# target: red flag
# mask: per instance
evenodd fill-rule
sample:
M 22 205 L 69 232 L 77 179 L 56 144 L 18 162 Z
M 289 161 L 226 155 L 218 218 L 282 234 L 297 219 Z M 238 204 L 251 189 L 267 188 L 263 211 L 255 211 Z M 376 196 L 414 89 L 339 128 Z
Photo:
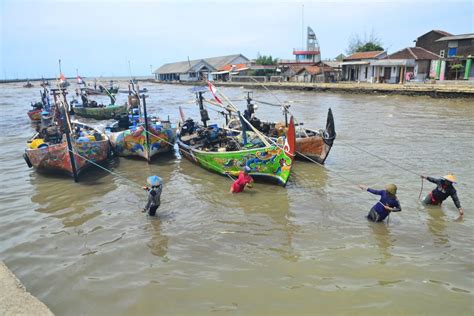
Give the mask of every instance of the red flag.
M 222 104 L 221 100 L 217 97 L 216 92 L 217 94 L 217 90 L 216 87 L 210 82 L 208 82 L 208 85 L 209 89 L 213 95 L 215 100 L 220 104 Z
M 63 73 L 61 73 L 60 76 L 60 82 L 65 82 L 65 77 Z

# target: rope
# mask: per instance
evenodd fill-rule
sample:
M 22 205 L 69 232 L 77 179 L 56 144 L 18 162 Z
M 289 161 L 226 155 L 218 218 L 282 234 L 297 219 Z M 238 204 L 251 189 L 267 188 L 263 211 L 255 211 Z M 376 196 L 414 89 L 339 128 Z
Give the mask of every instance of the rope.
M 69 150 L 69 149 L 67 150 L 71 152 L 75 155 L 81 158 L 98 167 L 103 170 L 121 178 L 132 183 L 141 188 L 143 187 L 143 186 L 134 181 L 127 178 L 102 166 L 91 160 L 81 155 L 75 151 L 73 150 Z
M 173 147 L 174 147 L 174 144 L 158 136 L 157 135 L 143 129 L 145 132 L 151 135 L 168 144 Z M 201 162 L 206 164 L 209 166 L 211 166 L 212 165 L 208 162 L 194 155 L 192 156 Z M 223 174 L 227 176 L 233 181 L 236 180 L 228 173 L 226 172 Z M 185 151 L 178 146 L 178 150 L 181 152 L 186 153 L 186 151 Z
M 420 200 L 422 195 L 423 189 L 423 185 L 424 181 L 422 180 L 424 180 L 422 176 L 421 179 L 421 187 L 418 199 Z

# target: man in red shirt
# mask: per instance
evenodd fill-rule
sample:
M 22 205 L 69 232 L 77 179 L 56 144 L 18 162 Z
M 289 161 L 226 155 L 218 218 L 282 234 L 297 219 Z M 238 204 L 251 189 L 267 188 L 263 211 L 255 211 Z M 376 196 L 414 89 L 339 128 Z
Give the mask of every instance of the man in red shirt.
M 243 191 L 246 186 L 250 189 L 252 187 L 253 179 L 249 174 L 249 173 L 251 169 L 247 166 L 246 165 L 240 173 L 238 177 L 234 182 L 231 187 L 230 192 L 233 193 L 238 193 L 243 192 Z

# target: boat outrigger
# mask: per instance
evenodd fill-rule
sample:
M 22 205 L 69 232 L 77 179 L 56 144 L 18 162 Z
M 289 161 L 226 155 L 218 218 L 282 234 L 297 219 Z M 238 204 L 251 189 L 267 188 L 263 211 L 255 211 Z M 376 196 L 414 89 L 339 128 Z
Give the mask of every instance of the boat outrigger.
M 244 166 L 249 166 L 251 175 L 256 181 L 261 180 L 278 184 L 285 186 L 290 176 L 295 150 L 295 130 L 292 117 L 286 133 L 274 141 L 263 135 L 256 129 L 238 131 L 220 127 L 216 124 L 208 125 L 209 117 L 207 111 L 203 105 L 203 94 L 207 89 L 200 87 L 191 90 L 196 94 L 196 100 L 200 110 L 202 124 L 197 124 L 191 119 L 184 120 L 184 115 L 182 115 L 183 123 L 178 133 L 177 140 L 180 152 L 185 158 L 203 168 L 219 174 L 237 176 Z M 230 106 L 245 126 L 246 120 L 226 98 Z

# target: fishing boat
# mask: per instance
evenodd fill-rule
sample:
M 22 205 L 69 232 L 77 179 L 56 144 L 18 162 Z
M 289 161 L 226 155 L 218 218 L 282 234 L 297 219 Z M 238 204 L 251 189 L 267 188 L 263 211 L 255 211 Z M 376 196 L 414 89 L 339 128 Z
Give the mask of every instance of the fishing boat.
M 28 80 L 26 84 L 22 86 L 25 88 L 32 88 L 33 86 L 33 84 Z
M 296 124 L 296 157 L 300 159 L 324 164 L 328 156 L 336 137 L 334 118 L 330 107 L 328 111 L 325 129 L 312 129 L 304 127 L 303 123 Z M 246 98 L 247 104 L 247 108 L 244 114 L 252 125 L 261 132 L 270 137 L 275 137 L 282 134 L 288 127 L 289 104 L 282 105 L 285 122 L 280 123 L 276 122 L 265 122 L 255 117 L 255 112 L 256 108 L 251 97 L 251 93 L 249 91 Z M 239 120 L 233 120 L 238 124 L 231 127 L 240 129 L 241 125 Z M 273 103 L 260 101 L 255 101 L 264 104 L 281 106 Z
M 76 105 L 72 107 L 73 111 L 74 111 L 75 115 L 80 116 L 86 118 L 92 118 L 98 120 L 112 119 L 121 114 L 127 113 L 128 107 L 126 103 L 122 105 L 117 105 L 113 104 L 107 105 L 98 105 L 95 102 L 96 106 L 92 107 L 93 106 L 84 106 L 81 104 Z
M 72 133 L 65 137 L 65 133 L 62 133 L 62 128 L 58 125 L 52 125 L 35 134 L 27 143 L 28 145 L 23 156 L 28 166 L 41 171 L 53 171 L 66 173 L 74 177 L 76 181 L 79 174 L 85 169 L 93 163 L 98 163 L 106 160 L 109 156 L 110 146 L 108 138 L 105 134 L 94 128 L 74 120 L 71 124 Z M 68 141 L 68 136 L 70 139 L 70 144 Z
M 82 88 L 76 90 L 76 95 L 81 97 L 82 103 L 75 99 L 71 103 L 72 109 L 76 116 L 80 116 L 86 118 L 92 118 L 98 120 L 112 119 L 121 114 L 127 113 L 129 107 L 127 103 L 120 105 L 115 104 L 116 100 L 115 96 L 107 91 L 107 93 L 110 99 L 110 105 L 99 104 L 95 101 L 88 98 L 87 94 L 86 89 Z
M 61 172 L 72 175 L 76 183 L 80 173 L 91 165 L 105 161 L 110 156 L 110 144 L 106 134 L 101 132 L 97 129 L 77 121 L 71 121 L 69 117 L 65 89 L 52 89 L 56 105 L 48 115 L 42 116 L 42 123 L 38 128 L 36 134 L 27 141 L 27 147 L 23 156 L 29 168 L 33 167 L 38 171 Z M 62 101 L 57 95 L 61 93 Z
M 140 157 L 145 159 L 150 162 L 153 157 L 159 154 L 169 152 L 173 150 L 176 137 L 176 127 L 168 120 L 161 120 L 155 117 L 148 117 L 146 110 L 146 105 L 145 96 L 142 94 L 143 118 L 140 114 L 138 109 L 134 109 L 136 112 L 119 116 L 116 122 L 107 127 L 106 131 L 115 154 L 126 157 Z
M 238 176 L 244 166 L 249 166 L 251 176 L 257 181 L 262 181 L 274 183 L 285 186 L 290 176 L 295 150 L 295 129 L 292 116 L 286 134 L 271 142 L 256 130 L 247 131 L 244 127 L 243 131 L 237 131 L 218 127 L 217 124 L 207 125 L 209 117 L 203 106 L 203 94 L 206 90 L 194 89 L 200 109 L 202 124 L 195 124 L 192 119 L 187 119 L 180 128 L 177 137 L 177 141 L 180 152 L 185 158 L 205 169 L 223 175 Z M 245 122 L 244 118 L 238 113 L 239 117 Z
M 49 95 L 48 97 L 49 91 L 45 88 L 44 87 L 43 92 L 40 91 L 41 98 L 40 102 L 31 103 L 31 105 L 32 109 L 27 112 L 27 114 L 31 121 L 36 123 L 40 121 L 41 119 L 41 114 L 45 108 L 47 111 L 49 108 Z

